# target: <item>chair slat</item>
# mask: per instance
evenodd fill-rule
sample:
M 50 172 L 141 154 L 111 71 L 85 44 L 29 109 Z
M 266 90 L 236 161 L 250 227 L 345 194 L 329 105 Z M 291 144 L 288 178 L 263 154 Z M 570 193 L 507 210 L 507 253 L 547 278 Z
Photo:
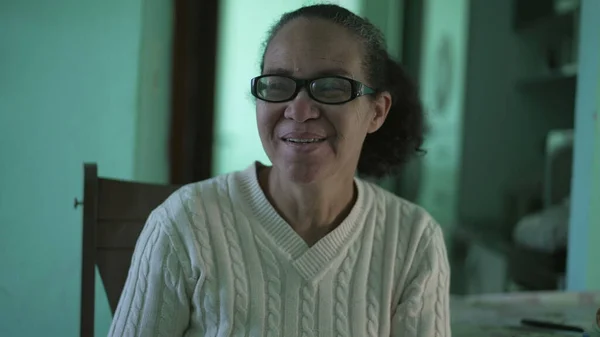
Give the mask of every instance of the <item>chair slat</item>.
M 160 205 L 165 199 L 179 187 L 175 185 L 164 185 L 148 184 L 99 178 L 98 183 L 98 219 L 113 220 L 113 219 L 124 220 L 137 220 L 141 219 L 145 220 L 153 209 Z
M 130 220 L 123 221 L 117 220 L 99 220 L 98 223 L 96 237 L 96 245 L 98 249 L 134 249 L 137 239 L 141 232 L 145 224 L 145 220 L 140 220 L 136 221 Z

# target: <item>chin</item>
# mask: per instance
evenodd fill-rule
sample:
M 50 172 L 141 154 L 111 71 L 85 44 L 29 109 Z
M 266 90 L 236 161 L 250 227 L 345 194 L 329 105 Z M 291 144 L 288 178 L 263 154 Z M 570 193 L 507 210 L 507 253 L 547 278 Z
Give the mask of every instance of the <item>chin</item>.
M 321 165 L 311 165 L 304 163 L 286 163 L 279 167 L 281 168 L 278 170 L 291 182 L 299 184 L 309 184 L 316 183 L 320 181 L 329 176 L 326 172 L 325 168 Z

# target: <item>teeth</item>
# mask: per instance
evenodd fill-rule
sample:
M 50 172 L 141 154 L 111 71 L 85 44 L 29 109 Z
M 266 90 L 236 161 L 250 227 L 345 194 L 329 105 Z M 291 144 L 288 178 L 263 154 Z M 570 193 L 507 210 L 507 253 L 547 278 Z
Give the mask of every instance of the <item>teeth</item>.
M 287 141 L 297 143 L 311 143 L 320 142 L 324 139 L 312 138 L 314 139 L 300 139 L 288 138 Z

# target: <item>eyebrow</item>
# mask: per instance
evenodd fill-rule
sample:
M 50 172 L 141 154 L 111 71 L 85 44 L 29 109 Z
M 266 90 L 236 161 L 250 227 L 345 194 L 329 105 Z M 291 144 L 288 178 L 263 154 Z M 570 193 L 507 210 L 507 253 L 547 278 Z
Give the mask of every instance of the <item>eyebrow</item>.
M 351 78 L 355 78 L 346 70 L 342 68 L 329 68 L 317 72 L 311 77 L 334 76 L 343 76 Z M 263 75 L 270 74 L 276 75 L 293 76 L 293 71 L 286 68 L 268 68 L 263 73 Z

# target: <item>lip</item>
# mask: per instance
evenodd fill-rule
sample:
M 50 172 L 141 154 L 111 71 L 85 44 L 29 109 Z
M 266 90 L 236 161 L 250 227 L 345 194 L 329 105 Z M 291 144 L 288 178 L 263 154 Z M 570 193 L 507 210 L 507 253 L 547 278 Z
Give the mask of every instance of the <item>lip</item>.
M 287 132 L 289 133 L 285 133 L 283 136 L 279 137 L 283 140 L 292 138 L 297 139 L 324 139 L 328 138 L 324 135 L 318 133 L 306 132 Z
M 316 151 L 324 147 L 325 145 L 325 141 L 313 143 L 295 143 L 284 140 L 281 140 L 284 144 L 286 148 L 290 151 L 297 154 L 308 154 Z
M 294 153 L 299 154 L 308 154 L 318 150 L 325 146 L 325 141 L 326 137 L 320 136 L 318 134 L 306 133 L 290 133 L 282 137 L 281 141 L 288 150 Z M 296 143 L 285 140 L 290 138 L 303 139 L 316 139 L 314 138 L 325 139 L 319 142 L 305 143 Z

